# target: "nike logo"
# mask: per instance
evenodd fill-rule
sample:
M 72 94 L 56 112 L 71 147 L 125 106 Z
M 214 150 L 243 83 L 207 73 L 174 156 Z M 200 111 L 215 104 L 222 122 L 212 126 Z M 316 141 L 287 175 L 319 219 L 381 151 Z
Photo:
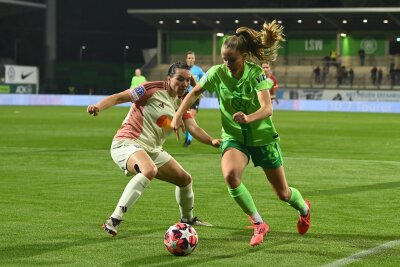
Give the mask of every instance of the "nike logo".
M 26 74 L 22 73 L 21 74 L 21 79 L 24 80 L 25 79 L 33 73 L 33 71 Z

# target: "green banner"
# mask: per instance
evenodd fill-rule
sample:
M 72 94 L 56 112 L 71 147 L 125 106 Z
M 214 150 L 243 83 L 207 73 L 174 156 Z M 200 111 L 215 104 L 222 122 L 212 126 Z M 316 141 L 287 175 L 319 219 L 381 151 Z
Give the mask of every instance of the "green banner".
M 7 94 L 11 94 L 9 93 L 16 94 L 36 94 L 37 92 L 37 88 L 36 84 L 1 84 L 0 87 L 0 93 Z
M 182 54 L 182 60 L 184 60 L 186 56 L 186 51 L 193 51 L 199 55 L 212 55 L 212 33 L 171 33 L 168 37 L 167 45 L 169 54 Z
M 325 56 L 330 54 L 330 51 L 334 50 L 336 51 L 336 34 L 305 34 L 303 35 L 289 34 L 286 38 L 287 41 L 282 44 L 288 56 Z
M 0 85 L 0 93 L 9 94 L 11 90 L 10 89 L 10 85 Z
M 386 36 L 382 35 L 349 35 L 346 37 L 341 39 L 341 48 L 343 56 L 357 56 L 360 49 L 364 49 L 366 55 L 385 56 L 385 48 Z

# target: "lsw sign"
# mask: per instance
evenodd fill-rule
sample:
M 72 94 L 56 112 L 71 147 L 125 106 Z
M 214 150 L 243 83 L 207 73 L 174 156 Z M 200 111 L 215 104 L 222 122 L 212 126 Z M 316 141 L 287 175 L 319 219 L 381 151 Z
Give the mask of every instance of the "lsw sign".
M 316 40 L 310 39 L 312 40 L 305 40 L 305 51 L 322 51 L 323 49 L 323 40 Z

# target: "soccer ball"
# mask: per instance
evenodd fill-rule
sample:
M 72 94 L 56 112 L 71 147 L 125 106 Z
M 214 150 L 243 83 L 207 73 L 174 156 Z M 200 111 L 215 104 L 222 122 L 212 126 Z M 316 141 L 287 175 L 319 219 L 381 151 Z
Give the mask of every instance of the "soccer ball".
M 184 256 L 188 255 L 193 252 L 197 245 L 198 241 L 198 236 L 195 230 L 191 225 L 184 223 L 177 223 L 177 224 L 170 226 L 166 232 L 164 238 L 164 243 L 168 251 L 172 254 L 176 256 Z

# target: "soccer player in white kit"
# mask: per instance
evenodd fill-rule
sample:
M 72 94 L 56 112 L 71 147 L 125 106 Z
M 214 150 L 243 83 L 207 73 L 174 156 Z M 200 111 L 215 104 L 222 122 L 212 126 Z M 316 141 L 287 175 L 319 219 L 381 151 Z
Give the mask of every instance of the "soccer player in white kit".
M 194 198 L 192 187 L 192 176 L 169 154 L 163 150 L 162 146 L 169 134 L 173 132 L 170 123 L 176 110 L 180 105 L 182 96 L 193 80 L 189 67 L 186 63 L 178 62 L 171 65 L 168 71 L 167 81 L 146 82 L 135 88 L 131 88 L 119 93 L 106 97 L 98 103 L 87 107 L 87 113 L 96 116 L 101 111 L 115 105 L 127 102 L 133 102 L 130 110 L 123 122 L 121 127 L 115 135 L 111 147 L 111 155 L 114 161 L 126 175 L 133 175 L 132 179 L 127 184 L 114 211 L 102 226 L 103 230 L 115 236 L 124 215 L 131 206 L 136 202 L 153 178 L 156 178 L 174 184 L 176 188 L 176 198 L 181 212 L 181 222 L 197 225 L 211 226 L 211 224 L 204 222 L 193 216 Z M 186 129 L 197 139 L 201 142 L 219 148 L 220 140 L 211 137 L 201 128 L 197 124 L 190 114 L 190 112 L 186 112 L 182 117 Z

